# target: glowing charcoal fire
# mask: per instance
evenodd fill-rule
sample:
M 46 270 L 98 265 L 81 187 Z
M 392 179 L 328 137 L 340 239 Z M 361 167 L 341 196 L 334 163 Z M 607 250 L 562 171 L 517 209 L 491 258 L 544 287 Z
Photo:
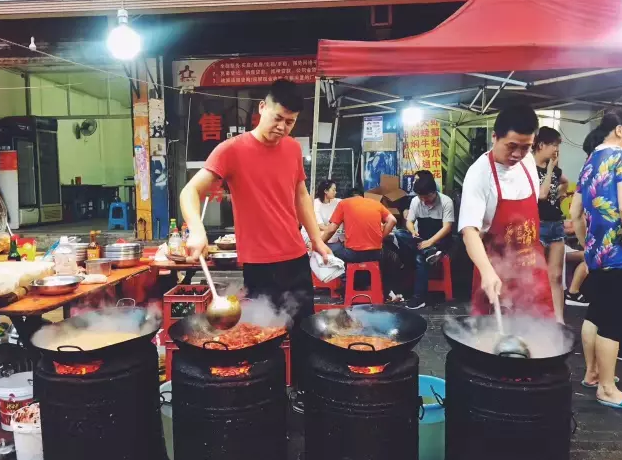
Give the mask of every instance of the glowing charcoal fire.
M 233 377 L 246 375 L 250 374 L 251 365 L 245 362 L 238 366 L 222 367 L 210 367 L 210 371 L 211 375 L 215 376 L 224 377 Z
M 382 373 L 387 365 L 388 364 L 372 366 L 354 366 L 348 365 L 349 370 L 354 373 L 359 374 L 372 375 Z
M 82 364 L 65 364 L 54 362 L 52 363 L 54 364 L 56 373 L 60 375 L 76 375 L 78 376 L 85 375 L 97 372 L 103 364 L 103 360 L 98 360 L 90 363 Z

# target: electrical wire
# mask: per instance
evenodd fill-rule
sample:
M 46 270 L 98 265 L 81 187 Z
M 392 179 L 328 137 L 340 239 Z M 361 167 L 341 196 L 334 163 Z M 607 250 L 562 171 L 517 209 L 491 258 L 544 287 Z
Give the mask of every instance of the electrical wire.
M 561 128 L 561 124 L 558 128 L 559 131 L 562 135 L 565 141 L 566 142 L 571 145 L 578 148 L 582 149 L 584 147 L 570 140 L 566 134 L 565 134 Z

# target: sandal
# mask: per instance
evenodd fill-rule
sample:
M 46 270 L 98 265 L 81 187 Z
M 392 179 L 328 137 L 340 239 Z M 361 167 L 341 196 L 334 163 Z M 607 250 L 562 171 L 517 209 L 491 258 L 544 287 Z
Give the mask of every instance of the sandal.
M 581 385 L 586 388 L 595 389 L 593 388 L 598 388 L 599 383 L 591 383 L 593 384 L 587 383 L 584 379 L 582 382 L 581 380 Z M 614 377 L 614 383 L 619 383 L 620 381 L 619 377 L 615 376 L 617 377 Z
M 622 409 L 622 402 L 618 404 L 602 400 L 598 398 L 597 399 L 598 403 L 605 406 L 610 407 L 617 409 Z

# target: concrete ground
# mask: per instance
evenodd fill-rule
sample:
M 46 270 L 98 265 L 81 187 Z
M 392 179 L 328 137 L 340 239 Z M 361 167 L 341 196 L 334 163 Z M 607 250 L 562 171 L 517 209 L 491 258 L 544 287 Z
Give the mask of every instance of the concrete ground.
M 587 390 L 580 385 L 585 370 L 580 341 L 568 362 L 572 371 L 573 395 L 573 411 L 578 426 L 573 438 L 571 456 L 571 460 L 620 460 L 622 456 L 622 411 L 605 407 L 595 402 L 595 390 Z M 418 311 L 428 322 L 428 329 L 424 337 L 415 349 L 420 358 L 420 373 L 441 377 L 445 375 L 445 357 L 450 348 L 442 334 L 441 327 L 447 315 L 458 316 L 466 314 L 467 303 L 440 303 L 437 305 L 429 306 Z M 300 454 L 304 449 L 304 429 L 301 415 L 290 412 L 290 445 L 289 460 L 303 460 Z M 579 307 L 569 307 L 566 311 L 566 321 L 578 334 L 586 309 Z M 618 375 L 622 376 L 622 363 L 618 364 Z

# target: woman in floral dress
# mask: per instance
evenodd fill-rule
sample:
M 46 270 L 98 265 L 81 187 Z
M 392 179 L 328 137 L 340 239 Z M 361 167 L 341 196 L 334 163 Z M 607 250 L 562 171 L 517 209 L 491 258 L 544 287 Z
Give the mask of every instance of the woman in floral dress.
M 590 303 L 582 329 L 582 337 L 586 367 L 586 372 L 582 385 L 589 388 L 597 388 L 596 397 L 599 403 L 622 410 L 622 392 L 616 386 L 615 368 L 622 334 L 622 307 L 619 296 L 619 290 L 622 285 L 622 223 L 621 219 L 622 191 L 622 110 L 618 109 L 605 114 L 600 124 L 585 140 L 593 149 L 581 172 L 571 207 L 571 215 L 577 237 L 585 249 L 585 258 L 589 271 L 586 289 Z

